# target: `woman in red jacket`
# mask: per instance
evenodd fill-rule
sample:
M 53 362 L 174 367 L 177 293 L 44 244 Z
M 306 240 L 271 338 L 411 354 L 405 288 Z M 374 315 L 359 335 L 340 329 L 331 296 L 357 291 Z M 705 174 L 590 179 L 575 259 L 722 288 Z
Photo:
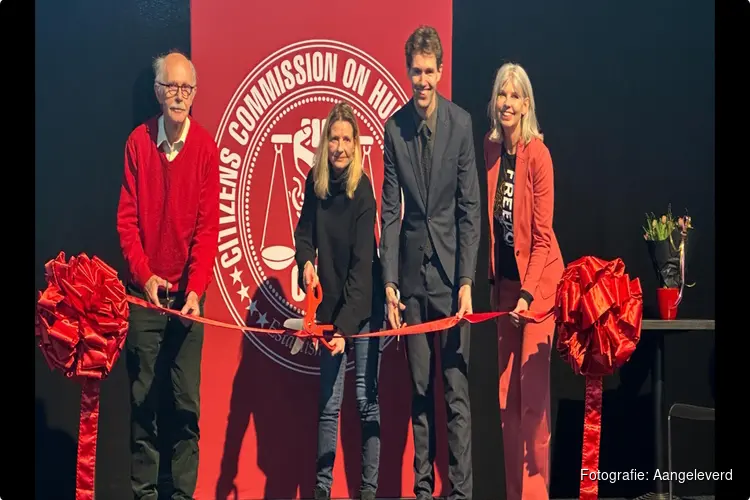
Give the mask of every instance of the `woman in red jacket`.
M 524 311 L 547 311 L 554 306 L 556 288 L 564 270 L 562 255 L 553 229 L 554 187 L 552 160 L 538 127 L 532 86 L 524 69 L 517 64 L 505 64 L 497 72 L 488 109 L 492 125 L 484 140 L 484 158 L 488 173 L 488 187 L 490 231 L 489 276 L 493 310 L 512 312 L 498 319 L 499 393 L 503 435 L 508 500 L 530 499 L 543 500 L 548 499 L 550 426 L 549 365 L 555 324 L 552 317 L 539 324 L 525 323 L 517 313 Z

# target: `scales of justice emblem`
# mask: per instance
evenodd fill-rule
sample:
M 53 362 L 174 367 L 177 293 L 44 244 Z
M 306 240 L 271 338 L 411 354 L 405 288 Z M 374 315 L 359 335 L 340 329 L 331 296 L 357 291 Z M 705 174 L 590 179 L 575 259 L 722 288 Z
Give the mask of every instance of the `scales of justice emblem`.
M 363 168 L 372 183 L 378 210 L 374 233 L 379 242 L 380 193 L 383 179 L 383 128 L 386 120 L 409 99 L 402 88 L 384 66 L 364 52 L 350 45 L 330 40 L 310 40 L 284 47 L 256 66 L 240 86 L 227 107 L 216 137 L 220 153 L 221 199 L 219 246 L 214 272 L 224 302 L 236 323 L 262 328 L 281 329 L 284 320 L 304 315 L 305 293 L 299 286 L 299 272 L 295 259 L 294 234 L 304 199 L 304 185 L 318 146 L 325 138 L 326 116 L 335 103 L 343 100 L 352 105 L 359 124 Z M 293 371 L 313 375 L 319 374 L 319 354 L 309 341 L 295 356 L 290 352 L 295 336 L 246 332 L 248 340 L 273 361 Z M 353 369 L 353 361 L 348 361 L 347 369 Z

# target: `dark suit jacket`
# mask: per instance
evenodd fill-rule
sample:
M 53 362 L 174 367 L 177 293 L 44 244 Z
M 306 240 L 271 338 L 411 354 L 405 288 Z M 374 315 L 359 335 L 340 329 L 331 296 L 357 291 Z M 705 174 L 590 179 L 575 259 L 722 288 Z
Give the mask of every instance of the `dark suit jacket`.
M 416 127 L 412 113 L 413 101 L 409 101 L 386 122 L 384 136 L 384 178 L 382 191 L 380 256 L 385 283 L 394 283 L 404 296 L 410 296 L 421 281 L 420 274 L 426 238 L 431 235 L 434 249 L 454 289 L 462 280 L 474 280 L 480 236 L 480 194 L 471 119 L 469 113 L 438 94 L 437 123 L 429 190 L 425 189 L 418 152 Z M 403 221 L 401 221 L 402 202 L 401 195 L 403 189 Z

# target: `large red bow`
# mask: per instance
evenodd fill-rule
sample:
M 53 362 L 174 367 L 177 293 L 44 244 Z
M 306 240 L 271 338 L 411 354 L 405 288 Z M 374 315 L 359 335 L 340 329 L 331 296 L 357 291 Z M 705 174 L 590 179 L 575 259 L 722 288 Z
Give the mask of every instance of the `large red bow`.
M 97 258 L 91 259 L 83 253 L 67 262 L 62 251 L 56 258 L 45 265 L 47 289 L 38 296 L 35 332 L 38 345 L 49 366 L 82 383 L 81 405 L 79 423 L 77 470 L 76 481 L 76 500 L 93 500 L 99 411 L 99 397 L 100 383 L 108 376 L 119 357 L 127 335 L 129 309 L 126 300 L 125 290 L 113 269 Z
M 629 360 L 640 339 L 643 307 L 641 286 L 638 278 L 631 280 L 624 270 L 625 266 L 620 258 L 608 262 L 595 257 L 584 257 L 573 262 L 568 266 L 558 287 L 556 299 L 557 347 L 564 360 L 570 363 L 575 373 L 586 377 L 585 413 L 580 494 L 580 500 L 598 498 L 598 474 L 601 427 L 601 413 L 603 388 L 602 377 L 611 374 Z

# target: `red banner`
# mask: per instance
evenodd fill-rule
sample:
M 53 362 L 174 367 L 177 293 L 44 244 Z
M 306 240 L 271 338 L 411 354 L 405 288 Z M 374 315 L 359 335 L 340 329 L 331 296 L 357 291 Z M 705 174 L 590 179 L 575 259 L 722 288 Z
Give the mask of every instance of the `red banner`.
M 361 124 L 363 166 L 373 183 L 379 208 L 382 179 L 383 126 L 388 117 L 411 98 L 403 46 L 408 36 L 419 24 L 430 24 L 440 32 L 444 53 L 444 68 L 439 91 L 450 98 L 452 1 L 440 0 L 426 8 L 393 0 L 385 0 L 385 4 L 353 3 L 341 8 L 335 4 L 297 0 L 257 3 L 235 0 L 192 0 L 192 55 L 198 74 L 198 91 L 193 109 L 195 119 L 214 133 L 220 152 L 222 186 L 220 248 L 206 305 L 206 317 L 262 328 L 279 328 L 286 318 L 302 316 L 305 305 L 303 292 L 297 286 L 293 233 L 302 203 L 302 188 L 324 125 L 323 121 L 334 102 L 344 99 L 353 105 Z M 290 355 L 292 336 L 243 333 L 207 326 L 202 366 L 200 465 L 196 500 L 311 499 L 315 481 L 319 371 L 319 357 L 309 344 L 295 355 Z M 402 345 L 388 337 L 382 360 L 380 382 L 381 424 L 381 458 L 378 498 L 413 497 L 413 445 L 410 421 L 410 379 Z M 334 473 L 333 498 L 356 498 L 360 485 L 360 425 L 354 397 L 353 364 L 349 362 Z M 436 401 L 438 446 L 435 496 L 445 494 L 447 464 L 445 408 L 439 376 Z

